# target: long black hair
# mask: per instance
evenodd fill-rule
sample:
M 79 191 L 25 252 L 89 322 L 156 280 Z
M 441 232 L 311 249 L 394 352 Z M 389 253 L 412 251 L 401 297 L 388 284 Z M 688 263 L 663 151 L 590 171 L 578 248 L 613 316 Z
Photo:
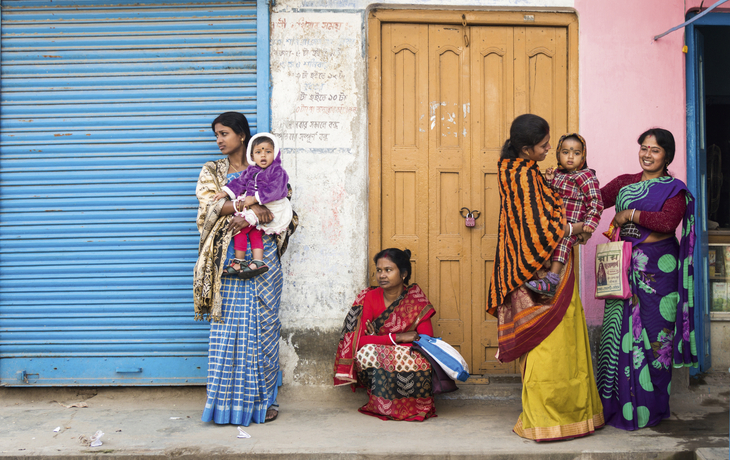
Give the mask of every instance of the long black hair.
M 251 132 L 247 118 L 242 113 L 236 112 L 226 112 L 221 114 L 212 122 L 211 127 L 214 133 L 215 131 L 215 125 L 219 123 L 232 129 L 237 134 L 241 135 L 244 140 L 243 142 L 244 152 L 246 152 L 248 143 L 251 138 Z
M 408 286 L 412 271 L 410 259 L 411 251 L 407 249 L 403 250 L 396 248 L 388 248 L 381 251 L 374 256 L 373 260 L 376 265 L 381 258 L 386 258 L 392 261 L 398 268 L 401 274 L 406 274 L 404 280 L 404 284 Z
M 548 122 L 541 117 L 533 114 L 524 114 L 515 118 L 512 123 L 510 129 L 510 138 L 506 140 L 502 148 L 500 158 L 503 159 L 511 159 L 518 158 L 523 147 L 533 147 L 538 144 L 549 134 L 550 130 Z

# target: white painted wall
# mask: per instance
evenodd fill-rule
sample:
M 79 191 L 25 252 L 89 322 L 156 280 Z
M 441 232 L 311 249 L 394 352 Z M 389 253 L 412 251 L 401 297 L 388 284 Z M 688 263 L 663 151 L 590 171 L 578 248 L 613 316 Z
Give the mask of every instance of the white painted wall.
M 362 54 L 362 15 L 350 13 L 278 13 L 272 15 L 271 48 L 272 106 L 272 129 L 282 140 L 282 158 L 294 189 L 293 204 L 300 218 L 300 225 L 283 260 L 285 281 L 282 306 L 280 314 L 284 327 L 333 329 L 340 326 L 346 306 L 357 290 L 362 288 L 366 278 L 367 216 L 367 158 L 366 81 L 365 60 Z

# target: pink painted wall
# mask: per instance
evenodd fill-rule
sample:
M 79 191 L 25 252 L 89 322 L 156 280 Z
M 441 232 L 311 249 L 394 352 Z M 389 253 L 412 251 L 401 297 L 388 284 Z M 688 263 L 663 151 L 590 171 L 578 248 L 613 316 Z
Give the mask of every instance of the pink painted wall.
M 701 4 L 704 10 L 708 8 L 717 2 L 717 0 L 711 0 L 709 1 L 705 0 L 703 5 L 702 0 L 684 0 L 686 12 L 695 11 L 699 10 Z M 724 4 L 716 8 L 711 12 L 726 12 L 730 11 L 730 5 Z
M 682 50 L 684 43 L 683 29 L 676 31 L 655 42 L 653 37 L 683 22 L 685 15 L 684 2 L 675 0 L 616 0 L 612 1 L 574 0 L 579 19 L 580 130 L 586 140 L 589 165 L 596 170 L 600 183 L 605 184 L 620 174 L 640 172 L 637 138 L 645 130 L 651 127 L 661 127 L 669 130 L 674 134 L 677 147 L 675 158 L 669 169 L 678 178 L 686 180 L 685 56 Z M 582 246 L 581 289 L 588 325 L 598 325 L 602 323 L 604 303 L 593 298 L 595 288 L 594 261 L 596 244 L 607 241 L 600 233 L 606 230 L 615 213 L 612 208 L 604 211 L 599 230 L 586 246 Z

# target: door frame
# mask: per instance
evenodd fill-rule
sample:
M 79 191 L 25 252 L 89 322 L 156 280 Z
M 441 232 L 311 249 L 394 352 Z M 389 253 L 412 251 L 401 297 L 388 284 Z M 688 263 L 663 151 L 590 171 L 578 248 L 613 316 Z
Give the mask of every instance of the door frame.
M 702 173 L 706 170 L 706 153 L 698 144 L 704 133 L 700 133 L 699 118 L 699 111 L 705 109 L 698 99 L 698 68 L 697 63 L 698 53 L 696 39 L 697 26 L 723 26 L 730 27 L 730 13 L 714 12 L 701 17 L 687 26 L 685 32 L 685 39 L 687 47 L 686 62 L 686 115 L 687 143 L 686 147 L 687 175 L 687 187 L 696 199 L 695 214 L 697 241 L 694 250 L 694 259 L 703 265 L 695 268 L 694 275 L 695 309 L 695 329 L 699 367 L 690 369 L 691 376 L 711 369 L 711 348 L 708 281 L 707 266 L 708 244 L 707 215 L 703 205 L 707 187 L 703 187 Z M 686 18 L 691 19 L 697 12 L 687 14 Z
M 381 196 L 382 182 L 381 115 L 381 83 L 382 79 L 381 56 L 381 32 L 383 23 L 452 24 L 462 26 L 465 19 L 468 26 L 484 25 L 533 27 L 566 27 L 568 35 L 568 127 L 570 132 L 579 132 L 578 19 L 574 12 L 437 10 L 389 9 L 374 9 L 369 12 L 368 23 L 368 159 L 369 184 L 368 205 L 369 230 L 368 245 L 368 260 L 372 259 L 381 248 L 382 209 Z M 373 282 L 374 272 L 369 271 L 368 281 Z

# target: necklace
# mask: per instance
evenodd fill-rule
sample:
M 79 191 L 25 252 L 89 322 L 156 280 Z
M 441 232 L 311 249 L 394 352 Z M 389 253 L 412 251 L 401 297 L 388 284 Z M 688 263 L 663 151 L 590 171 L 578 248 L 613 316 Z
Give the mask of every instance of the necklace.
M 240 170 L 239 168 L 243 166 L 242 163 L 239 167 L 235 167 L 229 160 L 229 167 L 234 169 L 234 171 L 233 173 L 239 172 Z
M 403 293 L 404 289 L 403 289 L 396 295 L 391 299 L 387 298 L 389 297 L 384 290 L 383 294 L 383 297 L 386 307 L 390 305 L 398 299 Z

